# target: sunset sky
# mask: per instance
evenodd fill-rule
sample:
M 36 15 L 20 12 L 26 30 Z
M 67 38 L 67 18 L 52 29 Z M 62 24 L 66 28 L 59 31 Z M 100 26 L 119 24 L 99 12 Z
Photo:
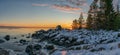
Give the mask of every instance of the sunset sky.
M 70 27 L 72 22 L 72 20 L 80 18 L 79 17 L 81 12 L 83 12 L 84 16 L 85 19 L 87 17 L 87 13 L 89 9 L 89 7 L 90 3 L 94 0 L 0 0 L 0 26 L 22 26 L 37 27 L 53 27 L 59 24 L 60 25 L 64 26 L 65 27 Z

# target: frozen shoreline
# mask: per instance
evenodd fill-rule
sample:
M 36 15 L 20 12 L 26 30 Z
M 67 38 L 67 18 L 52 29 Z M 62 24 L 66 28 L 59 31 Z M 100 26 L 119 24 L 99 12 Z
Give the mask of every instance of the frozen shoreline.
M 27 42 L 26 41 L 24 45 L 23 43 L 19 43 L 19 37 L 16 41 L 18 42 L 11 41 L 15 39 L 11 39 L 10 41 L 5 41 L 5 42 L 0 44 L 0 48 L 7 49 L 9 49 L 13 51 L 15 55 L 16 54 L 27 55 L 27 53 L 34 52 L 34 54 L 38 54 L 38 55 L 42 53 L 44 53 L 45 55 L 49 54 L 48 55 L 52 54 L 50 55 L 64 55 L 62 54 L 70 55 L 74 54 L 87 55 L 111 55 L 109 54 L 114 55 L 120 54 L 119 52 L 120 50 L 119 43 L 120 45 L 120 31 L 114 31 L 110 30 L 112 31 L 98 30 L 98 31 L 82 29 L 78 30 L 71 30 L 59 28 L 55 28 L 57 29 L 51 29 L 44 31 L 46 30 L 35 31 L 37 32 L 33 33 L 31 37 L 32 39 Z M 30 48 L 26 49 L 26 48 L 31 45 L 34 46 L 33 50 L 29 49 Z M 35 46 L 39 46 L 37 48 L 37 50 Z M 26 50 L 29 51 L 30 51 L 30 52 L 26 52 Z M 45 54 L 46 52 L 47 54 Z M 111 53 L 108 53 L 109 52 Z

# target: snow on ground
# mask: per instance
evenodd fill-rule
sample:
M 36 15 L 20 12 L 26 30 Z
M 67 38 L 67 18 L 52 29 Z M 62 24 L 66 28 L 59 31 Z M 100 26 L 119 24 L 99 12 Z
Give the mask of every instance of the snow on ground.
M 40 53 L 47 53 L 48 55 L 52 54 L 50 55 L 120 55 L 120 31 L 116 31 L 110 30 L 112 31 L 100 30 L 96 30 L 98 31 L 92 30 L 82 29 L 78 30 L 74 30 L 60 29 L 51 29 L 46 31 L 42 30 L 38 31 L 32 35 L 32 40 L 29 40 L 28 44 L 26 44 L 24 45 L 18 42 L 15 42 L 11 40 L 0 44 L 0 48 L 2 48 L 7 49 L 10 53 L 11 55 L 14 54 L 26 55 L 28 54 L 26 53 L 31 54 L 31 52 L 35 52 L 33 53 L 36 54 L 40 55 Z M 31 44 L 34 48 L 33 49 L 29 49 L 29 48 Z M 24 52 L 27 50 L 29 52 Z M 39 45 L 36 45 L 37 44 Z M 38 47 L 35 47 L 36 46 Z
M 116 49 L 114 50 L 109 50 L 96 52 L 92 52 L 81 50 L 83 51 L 79 50 L 79 51 L 77 50 L 71 51 L 72 50 L 68 51 L 60 51 L 62 52 L 58 51 L 55 53 L 52 54 L 55 55 L 120 55 L 120 49 Z

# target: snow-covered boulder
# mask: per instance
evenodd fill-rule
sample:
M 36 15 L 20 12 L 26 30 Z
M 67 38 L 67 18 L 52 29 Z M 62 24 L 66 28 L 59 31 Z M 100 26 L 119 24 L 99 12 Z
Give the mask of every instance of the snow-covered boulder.
M 44 47 L 48 50 L 54 50 L 55 48 L 55 46 L 50 44 L 49 44 Z
M 25 50 L 25 52 L 29 55 L 34 55 L 33 50 L 33 46 L 32 45 L 28 45 Z

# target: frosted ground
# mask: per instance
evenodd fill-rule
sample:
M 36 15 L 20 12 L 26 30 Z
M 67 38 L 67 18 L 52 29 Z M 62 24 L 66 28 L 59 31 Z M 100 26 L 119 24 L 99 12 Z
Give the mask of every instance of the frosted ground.
M 120 31 L 116 31 L 110 30 L 112 31 L 100 30 L 96 31 L 92 30 L 80 29 L 82 30 L 75 30 L 61 29 L 57 28 L 55 29 L 50 29 L 46 31 L 44 30 L 37 31 L 34 33 L 32 35 L 30 39 L 27 39 L 27 43 L 26 41 L 23 45 L 23 43 L 19 43 L 20 38 L 19 40 L 14 41 L 16 40 L 12 38 L 11 39 L 10 41 L 5 41 L 5 42 L 0 44 L 0 48 L 4 49 L 9 52 L 9 55 L 28 55 L 28 54 L 30 55 L 31 53 L 32 52 L 37 55 L 120 55 Z M 36 50 L 34 47 L 32 50 L 28 48 L 26 48 L 30 45 L 35 46 L 36 44 L 40 46 L 42 46 Z M 45 46 L 49 46 L 50 45 L 53 47 L 48 48 Z

